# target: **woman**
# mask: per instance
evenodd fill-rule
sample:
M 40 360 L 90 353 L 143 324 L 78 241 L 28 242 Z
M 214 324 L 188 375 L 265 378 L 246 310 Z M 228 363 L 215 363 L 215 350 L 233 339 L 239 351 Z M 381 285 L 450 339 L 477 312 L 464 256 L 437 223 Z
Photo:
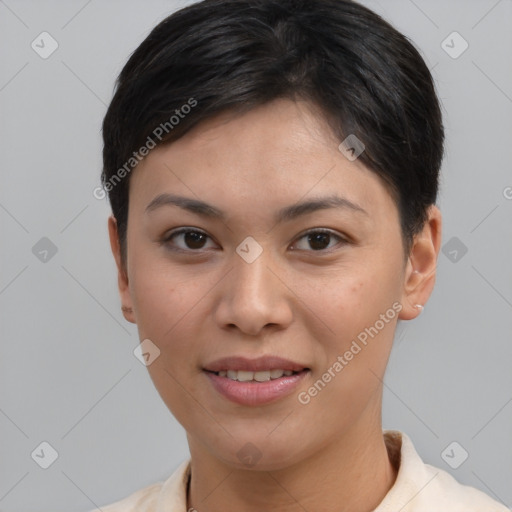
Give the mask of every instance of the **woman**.
M 186 430 L 191 455 L 166 482 L 155 484 L 101 510 L 105 512 L 222 511 L 226 510 L 347 511 L 506 511 L 504 507 L 478 490 L 458 484 L 447 472 L 422 463 L 406 433 L 381 430 L 383 379 L 398 320 L 410 320 L 420 314 L 432 291 L 441 239 L 441 215 L 436 204 L 444 135 L 440 108 L 428 67 L 408 40 L 369 9 L 346 0 L 206 0 L 180 10 L 161 22 L 135 51 L 120 74 L 115 94 L 104 121 L 103 183 L 114 211 L 108 225 L 125 319 L 138 325 L 143 357 L 155 385 L 166 405 Z

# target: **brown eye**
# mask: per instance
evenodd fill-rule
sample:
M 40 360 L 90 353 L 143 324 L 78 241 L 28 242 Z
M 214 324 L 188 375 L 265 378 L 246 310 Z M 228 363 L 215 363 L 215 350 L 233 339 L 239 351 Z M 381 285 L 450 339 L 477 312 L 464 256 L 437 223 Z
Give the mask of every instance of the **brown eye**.
M 297 243 L 293 245 L 292 249 L 295 249 L 307 251 L 322 251 L 333 248 L 337 245 L 342 245 L 348 242 L 341 236 L 332 231 L 323 229 L 321 230 L 313 230 L 306 233 L 299 238 Z
M 163 242 L 165 246 L 172 250 L 191 251 L 196 251 L 209 248 L 208 243 L 211 239 L 207 234 L 201 231 L 189 228 L 182 228 L 175 231 L 166 236 Z
M 316 233 L 307 235 L 309 246 L 314 250 L 320 250 L 324 249 L 329 246 L 331 235 L 327 233 Z
M 196 232 L 190 231 L 192 232 L 187 232 L 183 233 L 184 237 L 184 241 L 187 247 L 191 249 L 198 249 L 203 248 L 207 238 L 207 236 L 200 232 Z

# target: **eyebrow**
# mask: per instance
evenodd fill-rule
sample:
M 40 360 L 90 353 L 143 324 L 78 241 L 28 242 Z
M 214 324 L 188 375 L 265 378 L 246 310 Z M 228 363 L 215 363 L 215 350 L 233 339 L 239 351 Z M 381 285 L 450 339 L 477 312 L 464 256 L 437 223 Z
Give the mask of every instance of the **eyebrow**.
M 280 209 L 275 216 L 275 222 L 279 223 L 292 220 L 298 217 L 312 213 L 316 211 L 333 208 L 346 209 L 367 215 L 369 214 L 362 207 L 347 199 L 333 194 L 332 196 L 317 198 L 297 203 Z M 163 206 L 177 206 L 185 210 L 203 217 L 221 220 L 226 220 L 226 214 L 214 206 L 200 200 L 185 197 L 167 193 L 164 193 L 157 196 L 149 203 L 145 209 L 145 213 L 150 213 Z

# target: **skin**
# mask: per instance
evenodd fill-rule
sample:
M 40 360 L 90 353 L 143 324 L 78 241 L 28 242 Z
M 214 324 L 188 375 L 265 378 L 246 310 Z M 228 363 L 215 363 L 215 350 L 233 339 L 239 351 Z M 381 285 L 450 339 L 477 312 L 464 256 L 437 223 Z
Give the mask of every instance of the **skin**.
M 192 459 L 192 474 L 187 506 L 205 512 L 232 510 L 327 511 L 372 511 L 382 500 L 397 478 L 389 459 L 381 428 L 383 379 L 398 319 L 409 320 L 420 314 L 416 304 L 425 304 L 432 290 L 441 237 L 441 214 L 433 205 L 422 231 L 415 237 L 409 256 L 404 255 L 397 207 L 382 180 L 356 160 L 351 163 L 338 149 L 339 142 L 316 110 L 308 103 L 279 99 L 241 115 L 223 114 L 202 124 L 172 144 L 155 148 L 137 167 L 130 181 L 126 266 L 122 264 L 115 218 L 109 218 L 110 243 L 118 268 L 119 289 L 126 319 L 137 324 L 141 340 L 149 338 L 162 352 L 147 370 L 166 405 L 186 430 Z M 269 354 L 300 362 L 310 370 L 295 392 L 276 402 L 257 407 L 236 405 L 215 391 L 202 369 L 217 358 L 234 355 L 252 358 Z M 372 326 L 397 300 L 403 308 L 306 406 L 298 402 L 297 393 L 308 390 L 366 328 Z M 325 208 L 276 224 L 274 213 L 297 202 L 335 194 L 342 196 L 364 209 L 365 213 L 348 208 Z M 162 192 L 198 199 L 226 212 L 224 220 L 207 218 L 170 204 L 145 213 L 146 206 Z M 247 263 L 234 250 L 249 235 L 264 249 L 255 262 Z M 172 230 L 184 226 L 205 232 L 202 244 L 189 246 L 182 235 L 163 241 Z M 250 441 L 262 456 L 255 466 L 248 468 L 237 456 L 237 452 Z M 322 238 L 326 249 L 314 250 L 304 232 L 313 229 L 331 229 L 334 236 Z

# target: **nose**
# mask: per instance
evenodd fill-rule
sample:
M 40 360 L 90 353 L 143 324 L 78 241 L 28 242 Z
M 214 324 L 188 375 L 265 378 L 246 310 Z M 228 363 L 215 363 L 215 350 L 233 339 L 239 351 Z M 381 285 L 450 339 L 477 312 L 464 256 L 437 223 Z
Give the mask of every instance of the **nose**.
M 260 335 L 266 330 L 278 330 L 286 328 L 292 322 L 293 314 L 291 305 L 293 298 L 289 288 L 285 284 L 282 274 L 276 266 L 271 264 L 270 258 L 264 252 L 252 263 L 246 262 L 235 253 L 233 260 L 234 266 L 218 291 L 220 295 L 215 314 L 217 324 L 220 328 L 233 330 L 237 329 L 245 334 L 255 336 Z

